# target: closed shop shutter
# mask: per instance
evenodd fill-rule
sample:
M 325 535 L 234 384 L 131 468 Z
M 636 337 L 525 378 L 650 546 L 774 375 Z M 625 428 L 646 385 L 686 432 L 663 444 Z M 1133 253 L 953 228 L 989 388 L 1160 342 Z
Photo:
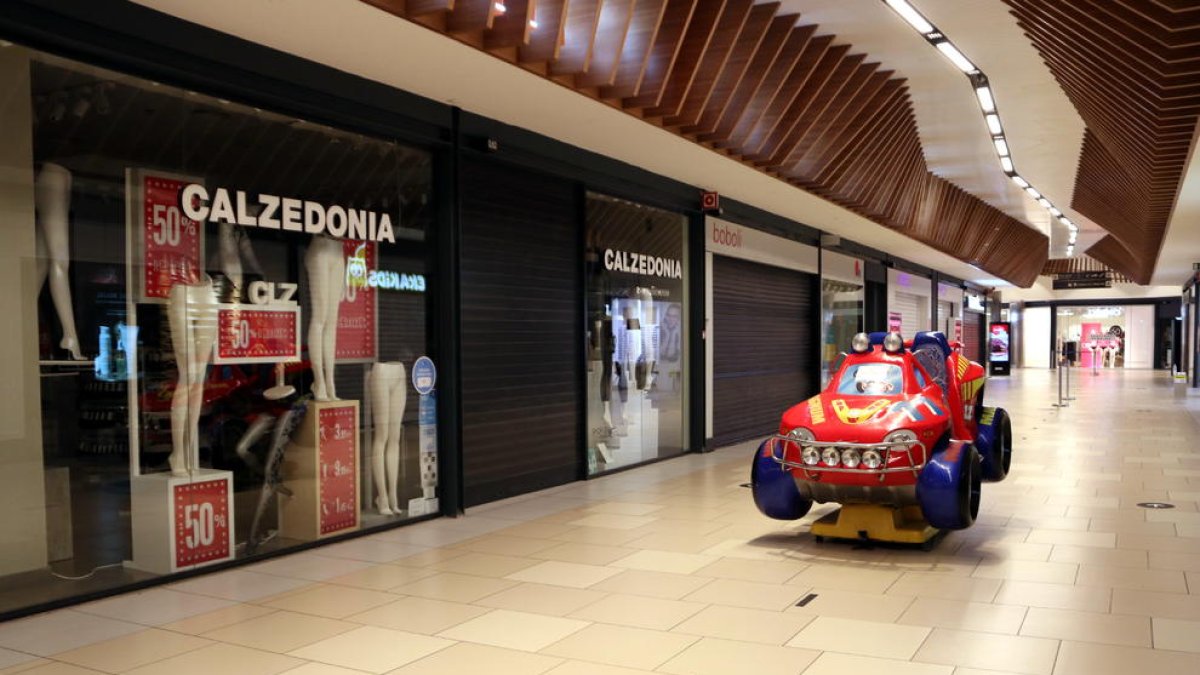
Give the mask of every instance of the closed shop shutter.
M 938 300 L 938 311 L 937 324 L 942 332 L 950 339 L 954 339 L 954 321 L 953 304 L 947 301 L 942 301 Z
M 776 433 L 783 410 L 817 393 L 816 351 L 819 332 L 813 321 L 817 279 L 813 275 L 721 256 L 713 256 L 713 445 L 720 446 Z
M 928 330 L 928 322 L 926 318 L 926 310 L 928 306 L 928 298 L 909 293 L 897 291 L 894 295 L 892 310 L 901 314 L 901 332 L 905 339 L 910 339 L 916 332 Z
M 982 327 L 984 315 L 971 312 L 967 312 L 964 318 L 963 327 L 963 340 L 964 344 L 963 351 L 964 355 L 970 360 L 982 363 L 981 344 Z
M 573 183 L 504 166 L 467 161 L 463 168 L 462 196 L 461 293 L 462 453 L 466 507 L 573 481 L 580 476 L 580 405 L 583 383 L 580 365 L 582 306 L 580 245 L 576 191 Z

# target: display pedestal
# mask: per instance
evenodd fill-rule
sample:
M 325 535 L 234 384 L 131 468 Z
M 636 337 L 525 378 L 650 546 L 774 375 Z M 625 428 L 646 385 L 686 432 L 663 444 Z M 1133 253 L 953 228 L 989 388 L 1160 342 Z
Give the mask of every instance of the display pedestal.
M 187 476 L 176 476 L 169 473 L 146 474 L 131 477 L 131 514 L 133 560 L 126 564 L 134 568 L 159 574 L 168 574 L 234 558 L 234 526 L 232 516 L 233 472 L 208 469 L 200 469 Z
M 355 530 L 360 527 L 359 514 L 360 474 L 359 459 L 359 437 L 360 409 L 358 401 L 309 402 L 305 416 L 294 433 L 285 451 L 282 467 L 283 484 L 293 492 L 291 496 L 279 495 L 280 535 L 285 538 L 308 541 Z
M 903 507 L 874 504 L 848 504 L 835 511 L 824 516 L 812 525 L 811 531 L 818 541 L 825 539 L 867 540 L 911 544 L 925 544 L 932 541 L 940 531 L 930 526 L 923 519 L 920 508 L 915 506 Z

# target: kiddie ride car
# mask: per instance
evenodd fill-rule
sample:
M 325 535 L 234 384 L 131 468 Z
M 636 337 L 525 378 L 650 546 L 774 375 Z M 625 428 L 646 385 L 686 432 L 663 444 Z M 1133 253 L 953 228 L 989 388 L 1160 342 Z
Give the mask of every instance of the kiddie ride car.
M 854 335 L 849 353 L 824 391 L 784 412 L 778 434 L 761 443 L 753 462 L 751 485 L 756 506 L 766 516 L 784 521 L 802 518 L 815 502 L 839 502 L 843 507 L 815 522 L 811 529 L 819 542 L 825 538 L 862 539 L 930 545 L 940 530 L 964 529 L 972 525 L 979 511 L 981 481 L 1003 481 L 1011 464 L 1012 435 L 1009 415 L 1002 409 L 982 406 L 985 369 L 961 355 L 959 344 L 952 347 L 941 332 L 919 332 L 908 344 L 895 332 Z

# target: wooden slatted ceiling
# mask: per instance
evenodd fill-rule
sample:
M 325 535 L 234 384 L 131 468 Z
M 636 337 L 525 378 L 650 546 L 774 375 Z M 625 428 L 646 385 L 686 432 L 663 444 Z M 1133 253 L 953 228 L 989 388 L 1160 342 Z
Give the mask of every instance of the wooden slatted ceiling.
M 1087 250 L 1087 254 L 1142 284 L 1149 283 L 1183 177 L 1200 110 L 1200 5 L 1193 0 L 1004 0 L 1086 124 L 1072 206 L 1110 233 Z
M 504 13 L 479 0 L 363 0 L 384 10 L 447 34 L 738 160 L 1023 287 L 1033 284 L 1047 257 L 1046 237 L 930 172 L 926 163 L 906 83 L 883 66 L 793 14 L 780 15 L 777 1 L 755 5 L 752 0 L 506 0 Z M 537 29 L 529 27 L 529 16 L 536 16 Z M 1073 6 L 1085 0 L 1063 0 Z
M 1042 275 L 1054 275 L 1078 272 L 1108 272 L 1113 281 L 1117 283 L 1132 283 L 1132 279 L 1121 273 L 1112 269 L 1107 265 L 1089 256 L 1085 255 L 1068 258 L 1048 259 L 1042 270 Z

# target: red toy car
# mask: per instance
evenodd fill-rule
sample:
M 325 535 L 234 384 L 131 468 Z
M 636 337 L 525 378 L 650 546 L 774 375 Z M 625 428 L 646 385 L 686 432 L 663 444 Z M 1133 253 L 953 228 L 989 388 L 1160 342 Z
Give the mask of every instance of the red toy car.
M 936 529 L 962 529 L 972 525 L 978 513 L 981 481 L 1003 481 L 1011 465 L 1011 423 L 1005 410 L 982 406 L 985 369 L 961 355 L 959 345 L 951 346 L 941 332 L 922 332 L 906 343 L 898 333 L 860 333 L 853 338 L 852 348 L 824 391 L 784 412 L 778 433 L 760 446 L 752 466 L 751 486 L 760 512 L 774 519 L 793 520 L 803 517 L 815 502 L 919 507 L 926 522 Z

